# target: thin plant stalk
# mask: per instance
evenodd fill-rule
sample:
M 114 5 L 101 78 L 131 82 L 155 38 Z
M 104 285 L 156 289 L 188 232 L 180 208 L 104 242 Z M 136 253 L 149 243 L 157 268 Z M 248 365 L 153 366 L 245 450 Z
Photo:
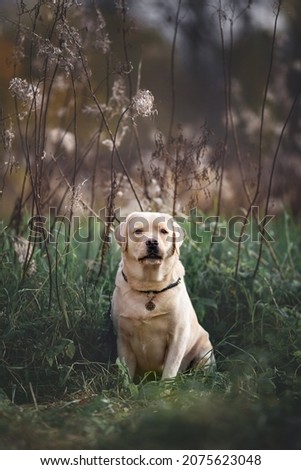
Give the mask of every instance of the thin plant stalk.
M 259 140 L 258 167 L 256 187 L 255 192 L 251 201 L 248 208 L 247 213 L 241 228 L 238 242 L 237 251 L 235 271 L 235 278 L 237 277 L 239 269 L 241 251 L 241 247 L 243 235 L 245 231 L 247 221 L 250 215 L 253 206 L 255 205 L 260 192 L 261 181 L 262 175 L 262 152 L 264 132 L 264 128 L 265 112 L 269 87 L 272 75 L 276 38 L 277 29 L 278 25 L 278 21 L 281 9 L 282 0 L 278 1 L 277 9 L 275 15 L 271 48 L 269 64 L 265 85 L 261 110 L 259 137 Z M 255 273 L 257 273 L 257 269 Z
M 264 220 L 268 213 L 269 203 L 271 195 L 273 179 L 275 169 L 282 141 L 288 124 L 293 114 L 300 97 L 300 90 L 298 90 L 293 101 L 286 119 L 281 130 L 279 137 L 274 155 L 269 177 L 268 189 L 267 194 L 264 213 Z M 264 238 L 264 227 L 259 227 L 261 235 L 258 255 L 255 268 L 253 274 L 254 279 L 257 274 L 259 267 L 262 255 Z
M 171 141 L 175 116 L 176 100 L 176 96 L 175 73 L 175 60 L 176 44 L 179 25 L 179 17 L 181 9 L 182 0 L 178 0 L 178 3 L 176 12 L 174 32 L 172 44 L 170 63 L 171 90 L 171 108 L 169 128 L 168 135 L 168 142 L 170 145 Z
M 228 73 L 226 53 L 225 43 L 223 22 L 222 15 L 222 7 L 221 0 L 219 0 L 219 5 L 218 18 L 222 55 L 222 62 L 224 82 L 224 105 L 225 127 L 224 136 L 222 144 L 221 153 L 221 170 L 219 184 L 218 194 L 217 198 L 216 221 L 214 225 L 213 233 L 211 238 L 211 242 L 209 246 L 207 257 L 207 262 L 209 261 L 214 239 L 217 231 L 220 214 L 221 210 L 222 194 L 224 177 L 225 167 L 225 161 L 227 153 L 228 140 L 229 128 L 229 91 L 230 93 L 229 83 L 230 81 Z

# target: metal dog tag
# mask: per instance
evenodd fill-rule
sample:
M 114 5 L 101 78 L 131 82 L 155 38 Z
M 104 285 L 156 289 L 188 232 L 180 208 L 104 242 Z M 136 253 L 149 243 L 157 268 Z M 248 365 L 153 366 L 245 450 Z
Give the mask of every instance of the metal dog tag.
M 151 311 L 155 309 L 156 306 L 152 300 L 151 300 L 147 302 L 145 306 L 147 310 Z

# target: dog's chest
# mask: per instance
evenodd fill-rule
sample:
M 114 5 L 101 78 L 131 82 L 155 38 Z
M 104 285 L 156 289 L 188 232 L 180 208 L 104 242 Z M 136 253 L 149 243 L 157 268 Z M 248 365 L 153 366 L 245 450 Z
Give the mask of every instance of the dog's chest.
M 126 308 L 119 316 L 121 320 L 138 323 L 145 324 L 150 324 L 155 321 L 161 320 L 165 322 L 168 318 L 170 316 L 170 312 L 168 310 L 158 309 L 155 304 L 154 307 L 150 309 L 145 305 L 137 306 L 137 304 L 134 308 L 129 311 Z
M 120 332 L 123 338 L 130 346 L 130 347 L 135 353 L 138 362 L 143 370 L 159 370 L 159 369 L 163 363 L 166 350 L 173 332 L 172 324 L 170 314 L 159 312 L 159 314 L 142 312 L 140 314 L 136 313 L 136 315 L 127 317 L 123 314 L 120 318 Z
M 125 298 L 122 310 L 119 315 L 120 319 L 120 327 L 132 333 L 138 330 L 138 328 L 142 330 L 164 330 L 169 327 L 170 320 L 172 313 L 170 302 L 167 302 L 162 293 L 159 300 L 155 295 L 138 294 L 135 299 L 131 298 L 131 302 L 126 302 Z

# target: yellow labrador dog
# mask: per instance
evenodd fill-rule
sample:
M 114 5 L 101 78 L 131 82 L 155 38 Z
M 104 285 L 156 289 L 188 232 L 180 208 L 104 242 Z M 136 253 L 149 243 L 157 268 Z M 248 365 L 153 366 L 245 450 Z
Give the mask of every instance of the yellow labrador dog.
M 126 221 L 121 223 L 115 231 L 115 237 L 122 249 L 122 258 L 116 277 L 116 285 L 112 300 L 112 318 L 117 334 L 117 346 L 119 359 L 127 365 L 131 377 L 149 371 L 162 372 L 162 379 L 171 378 L 191 366 L 207 367 L 215 362 L 208 333 L 199 324 L 184 283 L 184 268 L 179 258 L 179 249 L 184 237 L 181 227 L 167 214 L 147 212 L 134 212 L 127 217 Z

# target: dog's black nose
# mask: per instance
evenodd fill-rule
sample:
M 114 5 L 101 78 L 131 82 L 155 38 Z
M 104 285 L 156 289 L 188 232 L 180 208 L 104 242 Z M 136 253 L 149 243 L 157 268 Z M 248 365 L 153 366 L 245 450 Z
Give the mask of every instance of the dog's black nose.
M 148 239 L 146 242 L 146 246 L 149 248 L 154 248 L 158 246 L 158 240 L 156 239 Z

